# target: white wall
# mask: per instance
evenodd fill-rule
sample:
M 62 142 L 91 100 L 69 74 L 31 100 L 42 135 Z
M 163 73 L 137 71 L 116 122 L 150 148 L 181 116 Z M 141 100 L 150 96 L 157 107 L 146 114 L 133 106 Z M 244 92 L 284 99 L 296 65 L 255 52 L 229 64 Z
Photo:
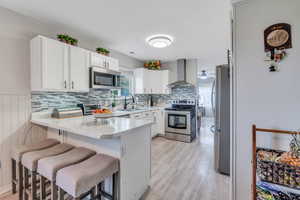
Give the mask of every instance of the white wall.
M 0 7 L 0 94 L 0 159 L 2 168 L 0 168 L 0 194 L 11 188 L 9 187 L 10 179 L 10 164 L 9 159 L 13 145 L 22 143 L 27 128 L 29 128 L 28 119 L 30 119 L 31 106 L 30 97 L 30 52 L 29 43 L 32 38 L 39 34 L 54 38 L 59 33 L 67 33 L 79 39 L 79 46 L 92 50 L 101 45 L 101 41 L 98 41 L 78 31 L 53 25 L 43 24 L 38 21 L 28 17 L 23 16 L 9 10 Z M 119 60 L 122 67 L 138 67 L 142 66 L 142 62 L 112 50 L 111 55 Z M 34 142 L 44 137 L 38 137 L 38 134 L 33 133 L 30 141 Z M 41 132 L 38 128 L 36 132 Z
M 214 79 L 213 78 L 209 78 L 206 82 L 206 80 L 204 81 L 200 79 L 198 79 L 198 85 L 199 103 L 205 107 L 205 117 L 213 117 L 213 113 L 211 101 L 212 88 Z
M 234 178 L 236 200 L 250 200 L 251 196 L 251 125 L 256 123 L 257 127 L 293 130 L 298 130 L 300 127 L 300 121 L 299 117 L 300 109 L 300 80 L 299 76 L 300 72 L 299 60 L 300 50 L 300 0 L 252 0 L 237 3 L 234 5 L 235 17 L 235 40 L 234 51 L 235 55 L 234 75 L 236 86 L 234 91 L 236 96 L 234 97 L 235 105 L 234 110 L 236 115 L 234 116 L 235 122 L 234 128 L 235 140 L 235 159 L 236 175 Z M 264 29 L 273 24 L 282 22 L 290 23 L 292 25 L 293 43 L 293 49 L 288 51 L 288 57 L 284 60 L 280 66 L 280 72 L 270 73 L 264 59 L 265 55 L 264 51 L 263 34 Z M 270 138 L 259 138 L 261 142 L 271 144 Z

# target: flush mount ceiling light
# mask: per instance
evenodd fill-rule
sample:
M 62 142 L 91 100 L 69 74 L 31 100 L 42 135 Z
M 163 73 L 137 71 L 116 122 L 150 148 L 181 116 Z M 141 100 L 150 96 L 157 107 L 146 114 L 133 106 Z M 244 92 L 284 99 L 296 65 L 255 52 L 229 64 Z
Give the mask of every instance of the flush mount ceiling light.
M 174 40 L 173 37 L 172 37 L 168 35 L 158 34 L 160 35 L 153 35 L 147 38 L 146 41 L 150 46 L 157 48 L 164 48 L 172 44 L 173 40 Z
M 200 75 L 200 79 L 203 79 L 204 80 L 208 78 L 207 72 L 204 70 L 203 69 Z

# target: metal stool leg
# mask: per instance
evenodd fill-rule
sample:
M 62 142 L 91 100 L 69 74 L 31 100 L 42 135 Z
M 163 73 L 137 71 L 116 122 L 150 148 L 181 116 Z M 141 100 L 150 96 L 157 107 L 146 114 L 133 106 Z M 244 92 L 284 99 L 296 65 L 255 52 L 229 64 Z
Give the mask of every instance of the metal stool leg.
M 64 200 L 64 197 L 65 193 L 63 189 L 59 188 L 59 200 Z
M 11 159 L 12 175 L 12 192 L 14 195 L 17 191 L 16 184 L 17 179 L 16 170 L 17 172 L 16 165 L 16 161 L 13 159 Z
M 46 180 L 42 175 L 40 178 L 40 200 L 45 200 L 46 198 Z
M 31 175 L 31 198 L 32 200 L 36 200 L 37 198 L 37 174 L 36 172 L 32 172 Z
M 29 175 L 28 168 L 27 170 L 24 166 L 23 168 L 24 177 L 23 190 L 22 194 L 24 199 L 24 200 L 28 200 L 28 197 L 27 190 L 29 187 Z
M 24 194 L 24 190 L 23 183 L 24 185 L 23 180 L 24 182 L 23 177 L 23 167 L 21 163 L 22 162 L 18 162 L 18 188 L 19 196 L 19 200 L 23 200 Z
M 57 200 L 58 198 L 58 188 L 53 180 L 51 183 L 51 200 Z
M 113 173 L 112 184 L 112 188 L 113 186 L 112 191 L 112 199 L 114 200 L 118 200 L 119 192 L 119 188 L 118 190 L 119 186 L 119 183 L 118 185 L 119 181 L 119 176 L 117 175 L 119 175 L 117 171 L 114 175 Z
M 94 187 L 91 189 L 90 196 L 91 200 L 94 200 L 95 198 L 96 187 Z

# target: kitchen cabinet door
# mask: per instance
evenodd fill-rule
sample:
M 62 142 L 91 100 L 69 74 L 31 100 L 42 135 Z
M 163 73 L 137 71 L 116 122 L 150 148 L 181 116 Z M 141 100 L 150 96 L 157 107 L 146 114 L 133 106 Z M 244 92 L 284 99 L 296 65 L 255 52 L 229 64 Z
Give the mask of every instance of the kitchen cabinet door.
M 116 59 L 109 57 L 107 57 L 106 60 L 106 67 L 111 70 L 115 71 L 119 71 L 119 61 Z
M 158 129 L 158 133 L 162 135 L 166 134 L 165 133 L 165 111 L 163 110 L 160 110 L 158 111 L 157 112 Z
M 58 41 L 40 36 L 38 36 L 31 41 L 31 90 L 35 91 L 44 90 L 67 90 L 68 88 L 67 82 L 69 78 L 68 69 L 68 49 L 67 45 Z
M 90 52 L 90 66 L 93 67 L 99 67 L 106 68 L 106 60 L 105 56 L 99 54 L 94 52 Z
M 70 71 L 70 83 L 69 81 L 70 86 L 69 86 L 71 90 L 78 91 L 89 91 L 89 68 L 88 70 L 89 52 L 84 49 L 76 47 L 70 46 L 69 49 L 70 63 L 69 67 Z
M 169 70 L 162 70 L 161 73 L 162 73 L 161 75 L 162 79 L 161 77 L 162 83 L 162 94 L 168 94 L 172 93 L 169 91 L 171 91 L 169 87 L 168 88 L 169 80 Z
M 149 77 L 150 83 L 149 81 L 149 86 L 151 89 L 151 93 L 154 94 L 161 94 L 163 90 L 162 87 L 163 89 L 162 82 L 162 75 L 161 71 L 149 70 Z
M 139 68 L 134 71 L 135 87 L 135 93 L 138 94 L 151 94 L 151 92 L 150 79 L 148 70 L 143 68 Z

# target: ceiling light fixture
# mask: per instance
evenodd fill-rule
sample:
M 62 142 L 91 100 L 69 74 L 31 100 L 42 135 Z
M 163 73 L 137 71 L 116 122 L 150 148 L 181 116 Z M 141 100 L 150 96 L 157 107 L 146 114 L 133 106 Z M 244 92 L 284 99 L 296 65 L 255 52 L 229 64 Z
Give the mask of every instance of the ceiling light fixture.
M 170 45 L 171 45 L 174 40 L 173 37 L 172 37 L 168 35 L 159 34 L 157 35 L 153 35 L 147 38 L 146 41 L 150 46 L 157 48 L 164 48 Z
M 200 79 L 203 79 L 204 80 L 208 78 L 207 72 L 204 70 L 203 69 L 200 75 Z

